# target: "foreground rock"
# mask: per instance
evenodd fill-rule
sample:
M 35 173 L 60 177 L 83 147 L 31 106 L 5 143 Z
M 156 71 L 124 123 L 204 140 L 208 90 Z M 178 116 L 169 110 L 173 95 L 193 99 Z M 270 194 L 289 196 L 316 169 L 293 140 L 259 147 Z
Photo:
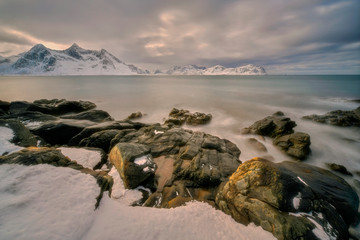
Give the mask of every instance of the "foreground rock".
M 311 120 L 318 123 L 334 125 L 335 126 L 348 127 L 352 126 L 356 127 L 360 127 L 360 107 L 357 108 L 357 109 L 349 111 L 345 111 L 339 110 L 329 112 L 323 115 L 315 115 L 317 114 L 305 116 L 302 118 L 305 119 Z
M 20 151 L 4 156 L 0 156 L 0 164 L 15 164 L 28 165 L 47 164 L 52 165 L 58 167 L 68 167 L 73 169 L 78 170 L 84 173 L 89 174 L 96 178 L 97 182 L 100 187 L 100 193 L 97 199 L 96 208 L 98 206 L 103 195 L 104 191 L 110 191 L 113 183 L 112 179 L 106 172 L 102 171 L 95 171 L 91 169 L 85 168 L 81 165 L 64 156 L 61 151 L 54 148 L 41 147 L 41 148 L 34 147 L 30 147 Z
M 240 165 L 236 172 L 232 175 L 224 187 L 217 193 L 216 203 L 221 210 L 229 214 L 237 221 L 244 224 L 254 223 L 271 232 L 279 239 L 318 239 L 324 238 L 319 233 L 324 232 L 330 237 L 337 239 L 349 239 L 348 226 L 357 221 L 357 211 L 359 203 L 358 196 L 344 180 L 326 170 L 305 164 L 294 162 L 284 162 L 276 164 L 263 159 L 252 159 Z
M 249 127 L 242 130 L 242 134 L 257 134 L 262 136 L 266 136 L 274 138 L 273 143 L 277 147 L 288 155 L 295 159 L 299 160 L 303 160 L 307 158 L 310 153 L 310 143 L 311 145 L 310 137 L 307 133 L 297 132 L 295 134 L 293 129 L 297 124 L 289 118 L 284 116 L 283 112 L 276 112 L 274 114 L 256 122 Z
M 122 130 L 111 142 L 112 149 L 109 156 L 110 160 L 117 168 L 127 187 L 132 188 L 136 187 L 140 184 L 148 186 L 155 189 L 155 193 L 151 195 L 145 205 L 149 206 L 168 207 L 180 205 L 187 201 L 194 199 L 200 199 L 214 203 L 215 193 L 215 188 L 236 170 L 240 162 L 239 159 L 240 151 L 236 145 L 225 139 L 223 139 L 200 132 L 195 132 L 178 128 L 171 128 L 159 125 L 151 125 L 138 130 L 130 129 Z M 140 165 L 136 166 L 135 159 L 140 157 L 150 160 L 146 161 L 148 165 Z M 136 172 L 136 178 L 131 176 L 132 172 Z
M 184 124 L 185 123 L 188 125 L 193 125 L 193 126 L 206 124 L 210 122 L 212 118 L 212 114 L 198 113 L 200 112 L 191 113 L 187 110 L 173 108 L 169 114 L 169 118 L 165 121 L 165 124 L 172 124 L 180 126 Z
M 35 146 L 37 146 L 38 142 L 41 139 L 36 136 L 35 136 L 20 122 L 16 120 L 1 120 L 0 118 L 0 127 L 6 127 L 12 129 L 14 136 L 11 142 L 16 145 L 24 147 Z

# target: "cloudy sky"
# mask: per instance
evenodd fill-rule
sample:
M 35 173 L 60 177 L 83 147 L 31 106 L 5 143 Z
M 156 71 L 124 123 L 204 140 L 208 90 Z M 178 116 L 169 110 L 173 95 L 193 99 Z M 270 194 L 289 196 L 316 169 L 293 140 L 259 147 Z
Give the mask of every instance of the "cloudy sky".
M 223 0 L 61 0 L 57 1 L 43 0 L 0 0 L 0 55 L 9 56 L 28 50 L 35 44 L 42 43 L 49 48 L 58 49 L 65 49 L 75 42 L 87 49 L 106 49 L 124 61 L 148 69 L 164 69 L 174 65 L 196 64 L 202 66 L 212 66 L 217 64 L 232 67 L 250 63 L 263 66 L 270 73 L 304 74 L 319 73 L 360 74 L 360 0 L 354 0 Z

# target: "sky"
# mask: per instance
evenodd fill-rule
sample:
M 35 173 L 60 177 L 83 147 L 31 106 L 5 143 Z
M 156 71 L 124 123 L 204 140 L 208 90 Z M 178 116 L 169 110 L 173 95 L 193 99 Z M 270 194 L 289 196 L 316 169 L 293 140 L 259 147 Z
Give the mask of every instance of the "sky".
M 218 0 L 63 0 L 59 1 L 41 0 L 0 0 L 0 56 L 8 56 L 27 51 L 34 45 L 40 43 L 52 49 L 65 49 L 76 43 L 86 49 L 100 50 L 104 48 L 125 62 L 130 63 L 145 69 L 166 69 L 176 65 L 194 64 L 208 67 L 219 64 L 228 67 L 233 67 L 249 64 L 263 66 L 269 74 L 360 74 L 360 0 L 354 0 Z

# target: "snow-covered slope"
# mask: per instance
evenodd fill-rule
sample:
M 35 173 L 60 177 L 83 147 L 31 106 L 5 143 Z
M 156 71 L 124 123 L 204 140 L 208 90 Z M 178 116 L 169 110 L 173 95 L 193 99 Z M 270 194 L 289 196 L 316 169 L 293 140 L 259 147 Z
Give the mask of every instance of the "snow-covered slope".
M 42 75 L 122 75 L 145 74 L 149 72 L 136 67 L 136 66 L 124 63 L 104 49 L 99 51 L 93 50 L 87 50 L 80 47 L 76 44 L 65 50 L 54 50 L 47 48 L 41 44 L 37 44 L 27 52 L 16 57 L 6 58 L 11 61 L 2 62 L 0 58 L 0 74 L 5 74 L 14 75 L 19 74 Z
M 178 67 L 180 66 L 176 66 L 164 72 L 167 74 L 174 75 L 265 75 L 266 73 L 265 69 L 263 67 L 255 66 L 251 64 L 248 65 L 242 66 L 241 66 L 234 68 L 227 68 L 223 66 L 219 65 L 213 66 L 208 68 L 204 67 L 200 67 L 195 65 L 189 65 Z M 162 74 L 162 72 L 155 72 L 155 74 Z

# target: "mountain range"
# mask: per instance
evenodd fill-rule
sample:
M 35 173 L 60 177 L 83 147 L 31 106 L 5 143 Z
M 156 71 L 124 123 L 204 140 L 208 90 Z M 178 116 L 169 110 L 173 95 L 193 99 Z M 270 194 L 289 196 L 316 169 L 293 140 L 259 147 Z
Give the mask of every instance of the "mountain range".
M 194 65 L 176 66 L 168 70 L 157 70 L 153 72 L 139 68 L 134 65 L 125 63 L 104 49 L 99 51 L 83 49 L 75 43 L 66 50 L 56 50 L 50 49 L 41 44 L 37 44 L 28 51 L 15 56 L 7 57 L 0 57 L 0 75 L 125 75 L 148 74 L 177 75 L 265 75 L 266 71 L 263 67 L 255 66 L 251 64 L 233 68 L 229 68 L 219 65 L 207 68 Z

